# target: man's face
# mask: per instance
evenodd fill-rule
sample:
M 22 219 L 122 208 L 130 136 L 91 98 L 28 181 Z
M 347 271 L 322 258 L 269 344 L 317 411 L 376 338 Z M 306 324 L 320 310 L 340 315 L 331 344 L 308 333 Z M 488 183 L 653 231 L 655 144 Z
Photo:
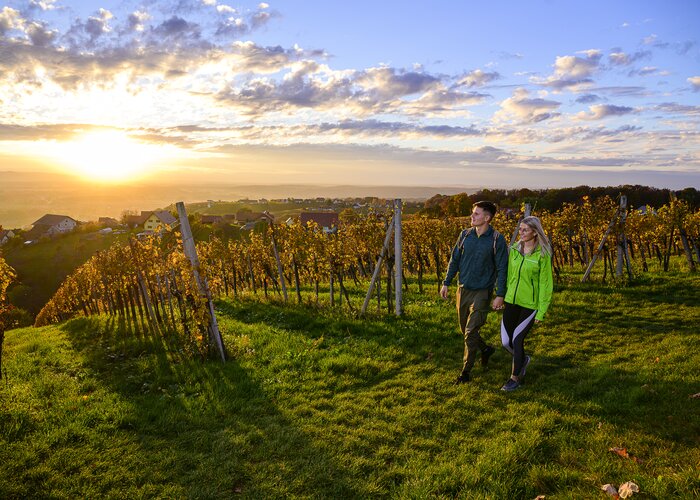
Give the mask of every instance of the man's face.
M 473 209 L 471 216 L 471 222 L 472 226 L 480 226 L 486 224 L 490 221 L 490 214 L 486 211 L 480 207 L 476 206 Z

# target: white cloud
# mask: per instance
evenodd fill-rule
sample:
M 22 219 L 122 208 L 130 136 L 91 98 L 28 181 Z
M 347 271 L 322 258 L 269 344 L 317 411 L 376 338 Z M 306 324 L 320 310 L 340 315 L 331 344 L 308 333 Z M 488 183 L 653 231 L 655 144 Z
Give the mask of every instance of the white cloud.
M 599 50 L 592 49 L 583 52 L 586 56 L 585 58 L 576 56 L 557 56 L 554 66 L 555 70 L 554 75 L 557 79 L 562 79 L 579 80 L 587 78 L 593 75 L 598 69 L 602 55 Z
M 621 106 L 602 104 L 589 106 L 589 112 L 587 113 L 582 111 L 576 115 L 577 119 L 582 120 L 600 120 L 612 116 L 620 116 L 636 112 L 632 107 Z
M 31 6 L 37 7 L 43 11 L 47 11 L 54 10 L 57 8 L 55 4 L 57 0 L 31 0 L 30 3 Z
M 5 5 L 0 12 L 0 36 L 12 29 L 23 29 L 25 20 L 21 16 L 20 12 Z
M 501 104 L 501 109 L 495 113 L 494 117 L 496 121 L 507 121 L 515 119 L 523 123 L 537 123 L 558 116 L 559 113 L 554 111 L 562 104 L 556 101 L 539 98 L 531 98 L 528 91 L 524 88 L 520 88 L 515 90 L 512 97 L 504 100 Z
M 500 78 L 500 74 L 496 72 L 484 72 L 481 68 L 473 71 L 468 74 L 457 83 L 461 86 L 466 86 L 470 88 L 475 87 L 480 87 Z
M 585 54 L 585 57 L 571 55 L 565 56 L 557 56 L 554 65 L 554 73 L 545 79 L 534 77 L 530 79 L 532 83 L 551 88 L 558 91 L 566 89 L 571 89 L 578 90 L 592 84 L 591 76 L 595 74 L 600 68 L 602 54 L 597 48 L 579 52 L 579 54 Z
M 222 4 L 216 6 L 216 10 L 220 13 L 227 13 L 232 14 L 236 13 L 236 9 L 228 5 Z
M 692 76 L 694 77 L 690 77 L 686 80 L 691 84 L 694 92 L 700 91 L 700 76 Z

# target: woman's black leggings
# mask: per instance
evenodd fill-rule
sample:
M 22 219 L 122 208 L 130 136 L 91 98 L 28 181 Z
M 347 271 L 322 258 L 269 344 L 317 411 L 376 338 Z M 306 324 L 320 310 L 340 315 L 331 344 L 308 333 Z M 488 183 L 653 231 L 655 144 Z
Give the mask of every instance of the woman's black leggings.
M 513 355 L 512 376 L 520 376 L 523 367 L 525 362 L 524 341 L 526 336 L 533 325 L 537 311 L 513 304 L 505 303 L 505 307 L 502 319 L 501 330 L 502 345 Z

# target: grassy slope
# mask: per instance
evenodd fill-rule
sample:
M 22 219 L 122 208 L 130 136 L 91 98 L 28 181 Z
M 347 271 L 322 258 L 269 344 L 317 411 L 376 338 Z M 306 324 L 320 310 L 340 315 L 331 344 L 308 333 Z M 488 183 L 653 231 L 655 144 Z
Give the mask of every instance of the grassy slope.
M 31 246 L 20 246 L 4 249 L 3 255 L 8 264 L 12 266 L 18 273 L 19 286 L 10 289 L 11 302 L 16 306 L 27 310 L 36 315 L 56 291 L 62 282 L 67 276 L 91 257 L 99 250 L 107 249 L 117 241 L 125 241 L 128 235 L 100 235 L 96 233 L 87 233 L 77 232 L 52 239 L 48 239 Z
M 353 320 L 336 313 L 294 306 L 226 301 L 219 303 L 220 323 L 235 360 L 226 364 L 197 362 L 166 355 L 157 341 L 123 335 L 105 319 L 78 319 L 56 327 L 8 331 L 3 364 L 8 378 L 0 393 L 0 497 L 128 497 L 269 498 L 295 496 L 323 498 L 388 497 L 534 498 L 538 493 L 557 498 L 604 498 L 600 485 L 633 481 L 642 488 L 641 498 L 694 498 L 700 494 L 697 466 L 700 462 L 700 400 L 688 397 L 700 391 L 700 336 L 700 278 L 676 272 L 668 276 L 649 278 L 630 288 L 573 283 L 559 287 L 549 320 L 532 333 L 528 343 L 533 355 L 526 387 L 509 395 L 498 391 L 510 368 L 505 351 L 498 351 L 488 372 L 477 368 L 472 384 L 451 386 L 461 361 L 461 339 L 457 332 L 453 304 L 410 294 L 405 318 Z M 641 461 L 621 458 L 607 450 L 622 446 Z M 495 343 L 498 316 L 492 313 L 487 331 Z

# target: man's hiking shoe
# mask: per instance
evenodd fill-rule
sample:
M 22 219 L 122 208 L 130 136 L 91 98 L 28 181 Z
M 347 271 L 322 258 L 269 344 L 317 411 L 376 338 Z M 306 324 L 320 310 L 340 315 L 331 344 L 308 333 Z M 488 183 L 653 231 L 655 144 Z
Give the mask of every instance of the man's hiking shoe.
M 461 373 L 457 378 L 455 381 L 455 385 L 457 385 L 471 381 L 470 380 L 470 374 L 468 373 Z
M 482 350 L 481 353 L 481 363 L 483 367 L 487 367 L 489 359 L 495 352 L 497 350 L 492 346 L 488 346 Z
M 501 388 L 502 391 L 507 391 L 507 392 L 515 390 L 520 387 L 520 383 L 518 381 L 511 379 L 509 379 Z

